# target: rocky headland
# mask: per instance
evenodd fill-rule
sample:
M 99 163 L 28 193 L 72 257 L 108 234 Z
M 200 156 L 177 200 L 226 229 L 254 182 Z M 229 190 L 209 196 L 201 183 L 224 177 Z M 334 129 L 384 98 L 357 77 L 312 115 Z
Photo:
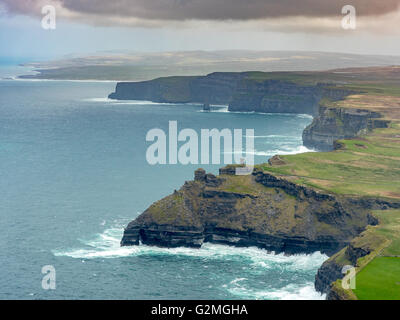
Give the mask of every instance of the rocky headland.
M 142 214 L 128 225 L 120 245 L 136 245 L 140 243 L 168 247 L 184 246 L 189 247 L 199 247 L 205 242 L 229 244 L 239 246 L 255 246 L 279 253 L 283 252 L 291 254 L 320 251 L 331 255 L 347 245 L 370 224 L 376 224 L 377 220 L 373 218 L 361 203 L 328 193 L 319 192 L 307 187 L 298 185 L 257 169 L 249 176 L 235 176 L 235 171 L 229 167 L 221 169 L 218 177 L 201 169 L 196 170 L 194 180 L 185 182 L 181 189 L 153 204 Z

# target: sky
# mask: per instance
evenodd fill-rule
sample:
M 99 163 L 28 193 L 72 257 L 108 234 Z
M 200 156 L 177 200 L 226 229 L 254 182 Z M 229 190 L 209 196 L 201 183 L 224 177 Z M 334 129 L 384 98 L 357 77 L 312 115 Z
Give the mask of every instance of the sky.
M 400 55 L 400 8 L 400 0 L 255 0 L 63 0 L 0 0 L 0 62 L 8 60 L 16 61 L 56 59 L 70 55 L 83 55 L 112 50 L 117 52 L 125 50 L 147 52 L 170 51 L 243 49 L 252 50 L 289 50 L 342 52 L 368 54 Z M 42 8 L 47 5 L 54 6 L 56 14 L 56 28 L 52 30 L 42 29 Z M 346 29 L 342 28 L 342 19 L 349 13 L 342 14 L 342 7 L 350 3 L 356 10 L 356 29 Z

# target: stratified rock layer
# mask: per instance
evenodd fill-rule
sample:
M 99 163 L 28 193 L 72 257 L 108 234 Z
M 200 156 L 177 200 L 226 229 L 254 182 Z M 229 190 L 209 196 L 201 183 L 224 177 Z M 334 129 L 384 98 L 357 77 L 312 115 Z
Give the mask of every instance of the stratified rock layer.
M 167 103 L 185 103 L 222 104 L 229 105 L 229 111 L 247 111 L 269 113 L 292 113 L 318 115 L 318 105 L 322 97 L 333 101 L 341 99 L 352 92 L 339 88 L 332 84 L 318 83 L 307 84 L 290 80 L 272 79 L 265 79 L 261 80 L 257 78 L 257 73 L 251 72 L 236 73 L 216 72 L 206 76 L 188 77 L 169 77 L 140 82 L 122 82 L 117 84 L 115 92 L 110 94 L 108 98 L 123 100 L 146 100 Z
M 141 243 L 166 247 L 184 246 L 189 247 L 199 247 L 205 242 L 229 244 L 239 246 L 256 246 L 272 251 L 293 254 L 319 251 L 332 254 L 345 246 L 369 224 L 368 214 L 358 206 L 343 198 L 329 194 L 321 193 L 306 187 L 297 185 L 264 172 L 257 170 L 250 176 L 236 176 L 228 174 L 226 170 L 221 170 L 222 174 L 217 177 L 200 169 L 195 172 L 195 180 L 188 182 L 178 191 L 153 204 L 142 214 L 128 225 L 120 245 L 137 245 Z
M 387 121 L 377 119 L 382 116 L 378 113 L 360 109 L 338 108 L 336 107 L 332 108 L 321 106 L 319 109 L 318 116 L 315 117 L 313 121 L 303 132 L 303 143 L 306 147 L 326 151 L 332 150 L 334 146 L 334 142 L 341 139 L 352 138 L 358 135 L 374 128 L 387 127 L 388 123 Z

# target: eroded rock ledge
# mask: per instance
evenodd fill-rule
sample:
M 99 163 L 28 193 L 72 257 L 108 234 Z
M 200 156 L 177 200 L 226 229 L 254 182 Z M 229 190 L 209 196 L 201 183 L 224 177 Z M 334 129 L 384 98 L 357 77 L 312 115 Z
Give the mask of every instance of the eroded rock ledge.
M 327 107 L 322 104 L 320 104 L 318 115 L 314 118 L 312 123 L 303 131 L 303 143 L 306 147 L 324 151 L 329 151 L 333 149 L 335 140 L 338 140 L 352 138 L 375 128 L 386 128 L 389 122 L 381 119 L 382 115 L 380 113 L 362 109 L 350 108 Z
M 122 246 L 145 244 L 166 247 L 184 246 L 189 247 L 200 247 L 205 242 L 221 243 L 239 246 L 255 246 L 279 253 L 284 252 L 290 254 L 320 251 L 331 255 L 344 247 L 369 224 L 374 222 L 368 212 L 357 203 L 346 198 L 319 192 L 304 186 L 300 186 L 257 169 L 251 176 L 231 176 L 229 168 L 221 169 L 221 175 L 206 174 L 201 168 L 195 172 L 195 180 L 186 182 L 180 190 L 151 205 L 146 211 L 128 225 L 121 242 Z

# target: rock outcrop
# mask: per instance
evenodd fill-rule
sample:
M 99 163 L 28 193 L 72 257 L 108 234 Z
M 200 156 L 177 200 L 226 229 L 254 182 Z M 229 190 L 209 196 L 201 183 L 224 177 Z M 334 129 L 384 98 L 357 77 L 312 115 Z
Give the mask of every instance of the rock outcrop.
M 360 109 L 349 108 L 327 107 L 322 105 L 319 108 L 318 116 L 314 118 L 312 123 L 303 131 L 303 143 L 306 147 L 316 149 L 323 151 L 328 151 L 334 149 L 334 142 L 337 140 L 351 138 L 374 128 L 387 126 L 388 122 L 378 119 L 382 116 L 378 113 Z
M 166 247 L 184 246 L 189 247 L 199 247 L 205 242 L 223 243 L 238 246 L 255 246 L 276 252 L 284 252 L 290 254 L 320 251 L 331 255 L 345 246 L 370 223 L 367 212 L 344 198 L 324 193 L 286 181 L 257 169 L 251 176 L 235 176 L 222 169 L 219 176 L 208 174 L 200 168 L 195 173 L 194 181 L 186 182 L 180 190 L 153 204 L 142 214 L 128 225 L 121 242 L 121 246 L 136 245 L 141 243 Z

